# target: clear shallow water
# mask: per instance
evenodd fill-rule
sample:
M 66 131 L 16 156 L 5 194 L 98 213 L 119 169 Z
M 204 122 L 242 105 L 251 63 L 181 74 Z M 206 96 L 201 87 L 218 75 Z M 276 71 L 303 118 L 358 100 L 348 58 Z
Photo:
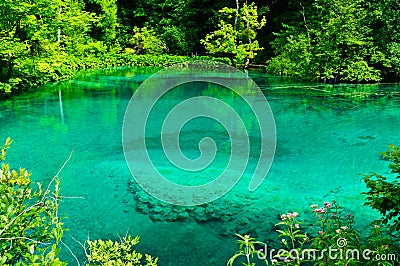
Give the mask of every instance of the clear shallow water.
M 147 68 L 108 70 L 82 76 L 74 80 L 45 87 L 34 93 L 21 96 L 0 103 L 0 140 L 10 136 L 14 142 L 7 158 L 14 168 L 22 166 L 33 172 L 32 178 L 38 181 L 49 182 L 74 148 L 73 157 L 62 173 L 62 192 L 64 196 L 84 197 L 84 199 L 63 199 L 60 212 L 67 216 L 65 240 L 81 259 L 84 255 L 83 250 L 71 237 L 83 242 L 87 238 L 117 238 L 117 234 L 123 235 L 127 232 L 141 236 L 140 250 L 160 257 L 160 265 L 223 265 L 236 250 L 234 232 L 250 234 L 264 240 L 272 236 L 273 226 L 282 212 L 298 211 L 304 220 L 309 221 L 309 205 L 335 199 L 354 213 L 361 228 L 369 223 L 374 217 L 374 213 L 362 205 L 364 197 L 360 195 L 365 186 L 360 181 L 360 174 L 372 171 L 387 173 L 386 161 L 379 160 L 378 152 L 384 151 L 389 143 L 399 144 L 400 103 L 397 97 L 381 98 L 380 91 L 399 92 L 399 85 L 364 86 L 365 91 L 376 90 L 377 97 L 361 100 L 351 100 L 345 95 L 332 98 L 321 92 L 332 87 L 309 83 L 296 83 L 255 73 L 250 74 L 264 91 L 273 111 L 277 128 L 277 150 L 271 170 L 260 188 L 251 194 L 247 190 L 250 176 L 256 162 L 251 160 L 247 171 L 236 187 L 224 197 L 210 204 L 196 208 L 186 208 L 176 207 L 156 201 L 130 182 L 131 177 L 125 162 L 121 144 L 121 127 L 126 106 L 135 89 L 155 70 Z M 173 169 L 163 159 L 158 136 L 155 132 L 149 140 L 152 144 L 150 154 L 160 161 L 159 170 L 172 180 L 184 183 L 207 182 L 223 168 L 225 156 L 229 150 L 229 142 L 223 128 L 213 121 L 200 120 L 185 127 L 182 136 L 183 152 L 194 159 L 198 154 L 197 143 L 204 135 L 204 128 L 216 139 L 220 151 L 213 165 L 195 179 Z M 161 105 L 168 107 L 183 99 L 198 95 L 218 96 L 233 104 L 245 118 L 247 128 L 254 128 L 254 118 L 246 116 L 246 110 L 236 97 L 214 86 L 193 86 L 188 90 L 184 88 L 178 89 Z M 316 91 L 314 96 L 305 96 L 300 93 L 306 89 Z M 153 118 L 154 123 L 163 116 L 158 111 Z M 62 255 L 74 264 L 66 251 Z M 257 143 L 257 129 L 253 139 Z

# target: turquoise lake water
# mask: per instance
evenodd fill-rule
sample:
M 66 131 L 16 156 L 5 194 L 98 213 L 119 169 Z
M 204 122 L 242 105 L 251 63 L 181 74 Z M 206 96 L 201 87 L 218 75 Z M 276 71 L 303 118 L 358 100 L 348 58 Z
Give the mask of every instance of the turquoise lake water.
M 365 188 L 360 175 L 372 172 L 388 173 L 387 162 L 379 159 L 379 151 L 385 151 L 389 143 L 400 144 L 400 85 L 393 84 L 371 85 L 358 85 L 359 98 L 355 99 L 345 93 L 346 87 L 309 83 L 300 83 L 251 71 L 250 76 L 262 89 L 271 107 L 276 124 L 277 142 L 275 157 L 268 176 L 256 191 L 248 192 L 248 186 L 252 170 L 257 162 L 257 148 L 251 150 L 249 164 L 243 177 L 229 193 L 216 201 L 197 207 L 180 207 L 161 202 L 148 195 L 134 182 L 124 158 L 121 136 L 123 119 L 128 102 L 138 86 L 156 70 L 151 68 L 120 68 L 84 74 L 73 80 L 46 86 L 33 92 L 0 102 L 0 140 L 4 140 L 9 136 L 14 140 L 7 159 L 13 168 L 23 167 L 31 170 L 34 181 L 49 182 L 74 148 L 73 157 L 62 173 L 61 188 L 62 195 L 75 198 L 64 198 L 59 210 L 65 217 L 65 226 L 69 229 L 65 234 L 65 241 L 83 262 L 83 249 L 72 238 L 82 242 L 87 239 L 106 238 L 116 239 L 128 233 L 142 237 L 138 249 L 158 257 L 161 265 L 223 265 L 236 251 L 234 232 L 256 236 L 263 241 L 274 242 L 274 227 L 281 213 L 297 211 L 306 223 L 310 222 L 310 206 L 334 199 L 355 215 L 360 228 L 364 228 L 376 217 L 376 213 L 363 206 L 364 196 L 360 194 Z M 208 182 L 223 169 L 230 150 L 229 137 L 222 126 L 209 118 L 188 123 L 182 130 L 181 141 L 183 151 L 190 159 L 199 156 L 198 143 L 205 133 L 214 139 L 219 149 L 214 163 L 195 178 L 170 166 L 163 155 L 162 146 L 156 133 L 151 135 L 149 153 L 157 163 L 158 170 L 176 183 L 193 184 Z M 251 142 L 257 143 L 257 125 L 241 100 L 226 89 L 205 84 L 178 88 L 163 99 L 150 123 L 157 125 L 163 118 L 164 109 L 172 108 L 176 103 L 194 96 L 204 95 L 221 98 L 232 105 L 242 116 L 247 129 L 255 133 Z M 64 248 L 61 256 L 75 265 L 74 260 Z M 336 97 L 326 92 L 335 89 Z M 362 92 L 374 92 L 367 98 Z M 385 91 L 389 96 L 383 97 Z

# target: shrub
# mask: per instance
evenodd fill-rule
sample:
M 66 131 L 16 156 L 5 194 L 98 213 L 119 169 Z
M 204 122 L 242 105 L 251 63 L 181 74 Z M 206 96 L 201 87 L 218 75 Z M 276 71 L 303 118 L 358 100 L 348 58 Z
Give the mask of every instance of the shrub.
M 118 51 L 112 51 L 105 53 L 99 52 L 101 47 L 97 49 L 94 45 L 91 49 L 88 44 L 88 49 L 84 55 L 78 55 L 68 54 L 62 51 L 45 57 L 29 57 L 16 60 L 14 74 L 15 78 L 11 78 L 6 82 L 0 82 L 0 97 L 25 90 L 42 84 L 64 80 L 72 78 L 81 70 L 106 68 L 124 66 L 130 66 L 139 67 L 143 66 L 166 67 L 174 64 L 197 60 L 211 60 L 225 63 L 229 63 L 229 59 L 225 58 L 214 58 L 207 56 L 196 56 L 194 57 L 182 56 L 147 54 L 138 54 L 126 52 L 124 53 L 118 53 Z
M 56 175 L 44 191 L 40 183 L 34 186 L 30 178 L 30 173 L 25 169 L 11 170 L 9 165 L 2 163 L 0 174 L 0 265 L 66 265 L 58 259 L 59 247 L 63 233 L 62 223 L 58 217 L 59 189 L 59 181 Z M 0 147 L 1 153 L 0 158 L 0 162 L 4 161 L 11 141 L 8 137 L 4 146 Z
M 128 235 L 119 241 L 114 242 L 110 240 L 105 241 L 101 240 L 97 240 L 93 241 L 88 240 L 87 243 L 89 247 L 89 253 L 85 253 L 89 261 L 88 266 L 93 265 L 101 265 L 110 266 L 115 265 L 138 266 L 142 265 L 151 266 L 156 266 L 159 258 L 153 258 L 151 255 L 145 254 L 144 263 L 143 265 L 143 255 L 134 250 L 134 246 L 139 243 L 139 237 L 137 236 L 134 238 Z
M 64 229 L 58 215 L 58 204 L 61 197 L 60 194 L 58 173 L 44 191 L 40 182 L 34 187 L 30 178 L 30 174 L 26 169 L 10 170 L 10 165 L 2 163 L 0 174 L 0 265 L 49 265 L 53 266 L 68 265 L 57 257 L 60 251 L 60 244 L 64 244 L 62 240 Z M 142 265 L 143 255 L 132 248 L 139 242 L 139 237 L 132 238 L 129 234 L 118 242 L 98 240 L 88 241 L 89 251 L 86 255 L 90 265 L 127 265 L 137 266 Z M 0 145 L 0 162 L 4 161 L 12 141 L 9 137 L 2 148 Z M 156 266 L 158 259 L 145 253 L 143 265 L 150 266 Z
M 394 176 L 393 180 L 390 181 L 387 177 L 380 175 L 376 173 L 372 173 L 363 177 L 363 180 L 369 190 L 363 194 L 367 195 L 366 201 L 364 205 L 368 206 L 378 211 L 382 215 L 381 222 L 384 224 L 389 224 L 392 229 L 398 232 L 400 228 L 400 182 L 399 184 L 400 176 L 400 148 L 390 143 L 388 151 L 382 153 L 382 158 L 391 162 L 389 165 L 390 171 Z

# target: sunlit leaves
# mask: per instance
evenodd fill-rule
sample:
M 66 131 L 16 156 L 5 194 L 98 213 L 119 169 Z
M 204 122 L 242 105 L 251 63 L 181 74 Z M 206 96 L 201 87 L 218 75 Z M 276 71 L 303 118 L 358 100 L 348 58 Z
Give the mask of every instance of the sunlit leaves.
M 34 262 L 37 265 L 66 265 L 57 259 L 59 248 L 58 243 L 60 243 L 63 232 L 62 224 L 57 215 L 59 196 L 58 180 L 55 185 L 52 190 L 42 191 L 41 186 L 37 187 L 32 186 L 29 172 L 25 169 L 14 170 L 7 164 L 2 163 L 0 174 L 0 264 L 17 265 L 32 265 Z M 0 147 L 1 151 L 0 162 L 5 159 L 7 149 L 12 142 L 8 137 L 4 146 Z
M 99 19 L 94 14 L 84 11 L 84 6 L 82 1 L 69 0 L 59 0 L 55 1 L 47 0 L 31 1 L 23 0 L 11 1 L 7 0 L 0 2 L 0 92 L 10 93 L 14 89 L 25 86 L 29 87 L 36 85 L 36 76 L 41 76 L 41 72 L 56 72 L 57 70 L 50 67 L 51 64 L 40 60 L 38 65 L 37 59 L 56 57 L 66 51 L 77 54 L 83 54 L 93 42 L 87 35 L 93 24 Z
M 256 36 L 256 31 L 262 28 L 266 23 L 265 17 L 259 18 L 256 5 L 253 3 L 249 5 L 245 4 L 238 10 L 226 7 L 218 11 L 226 18 L 219 21 L 218 25 L 218 29 L 213 32 L 208 34 L 201 42 L 210 54 L 216 56 L 226 56 L 230 58 L 232 64 L 243 64 L 248 65 L 250 60 L 256 56 L 258 51 L 264 49 L 259 46 L 258 41 L 255 40 Z
M 135 53 L 138 54 L 153 54 L 158 55 L 163 53 L 167 48 L 164 42 L 158 38 L 153 30 L 146 27 L 141 28 L 135 27 L 133 31 L 133 35 L 131 39 L 129 40 L 131 45 L 132 45 Z
M 146 253 L 143 260 L 143 255 L 135 250 L 135 246 L 139 243 L 139 236 L 133 237 L 129 235 L 124 237 L 120 241 L 102 240 L 86 241 L 89 248 L 88 253 L 86 253 L 89 262 L 88 266 L 91 265 L 128 265 L 132 266 L 137 265 L 156 266 L 159 258 L 154 258 Z

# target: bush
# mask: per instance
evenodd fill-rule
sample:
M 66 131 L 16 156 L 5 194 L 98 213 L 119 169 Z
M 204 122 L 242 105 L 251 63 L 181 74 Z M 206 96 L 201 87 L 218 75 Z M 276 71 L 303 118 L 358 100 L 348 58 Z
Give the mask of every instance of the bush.
M 86 255 L 89 261 L 88 266 L 95 265 L 104 265 L 108 266 L 115 265 L 138 266 L 142 265 L 151 266 L 156 266 L 157 264 L 158 258 L 153 258 L 151 255 L 145 254 L 144 263 L 143 265 L 143 255 L 139 253 L 134 250 L 134 246 L 139 243 L 139 237 L 137 236 L 134 238 L 128 235 L 119 241 L 114 242 L 110 240 L 105 241 L 101 240 L 97 240 L 93 241 L 88 240 L 87 243 L 89 247 L 89 251 Z
M 124 66 L 131 66 L 138 67 L 143 66 L 166 67 L 175 64 L 195 60 L 211 60 L 225 63 L 229 63 L 229 59 L 225 58 L 214 58 L 206 56 L 197 56 L 193 57 L 183 56 L 146 54 L 140 55 L 133 53 L 121 53 L 117 50 L 106 53 L 99 53 L 94 50 L 84 55 L 72 55 L 61 51 L 52 55 L 45 57 L 33 57 L 23 58 L 17 59 L 14 74 L 15 78 L 10 79 L 5 83 L 0 82 L 0 98 L 11 93 L 21 92 L 30 88 L 47 83 L 60 81 L 72 78 L 81 70 L 106 68 Z
M 59 180 L 55 177 L 44 191 L 40 183 L 34 186 L 30 178 L 30 173 L 25 169 L 11 170 L 9 165 L 2 163 L 0 174 L 0 265 L 66 265 L 58 259 L 59 247 L 63 233 L 62 223 L 57 213 L 59 200 Z M 5 144 L 1 149 L 0 161 L 4 161 L 11 142 L 9 137 Z
M 389 165 L 390 171 L 394 176 L 392 181 L 388 180 L 388 177 L 383 176 L 376 173 L 372 173 L 364 176 L 363 180 L 369 190 L 363 194 L 367 195 L 366 201 L 364 205 L 368 206 L 378 211 L 382 215 L 381 222 L 384 224 L 388 224 L 393 230 L 398 232 L 400 229 L 400 182 L 399 184 L 400 176 L 400 148 L 390 143 L 388 151 L 382 153 L 382 158 L 391 162 Z
M 64 244 L 62 240 L 64 229 L 58 215 L 58 204 L 61 197 L 60 194 L 58 174 L 53 178 L 45 190 L 42 189 L 42 184 L 38 183 L 34 186 L 30 178 L 30 174 L 26 169 L 10 170 L 10 165 L 2 163 L 0 174 L 0 265 L 49 265 L 53 266 L 68 265 L 57 257 L 60 251 L 60 244 Z M 90 265 L 127 265 L 138 266 L 142 265 L 143 255 L 132 248 L 139 242 L 139 237 L 132 238 L 128 235 L 118 242 L 98 240 L 92 241 L 88 240 L 89 251 L 86 255 Z M 2 148 L 0 145 L 0 162 L 4 161 L 12 140 L 8 138 Z M 158 259 L 145 253 L 144 266 L 156 266 Z

